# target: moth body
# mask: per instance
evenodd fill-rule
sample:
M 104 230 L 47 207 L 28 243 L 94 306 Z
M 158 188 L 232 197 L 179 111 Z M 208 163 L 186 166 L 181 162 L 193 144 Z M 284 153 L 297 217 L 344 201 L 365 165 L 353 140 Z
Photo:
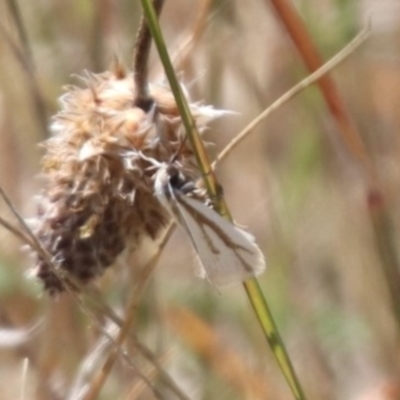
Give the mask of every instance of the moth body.
M 255 242 L 255 238 L 249 233 L 229 222 L 211 208 L 204 204 L 204 200 L 197 196 L 198 191 L 192 181 L 187 179 L 179 168 L 172 164 L 162 163 L 155 176 L 155 194 L 162 205 L 166 208 L 177 223 L 181 226 L 188 236 L 198 257 L 199 267 L 198 275 L 208 280 L 217 286 L 241 282 L 253 276 L 261 274 L 265 269 L 265 260 L 261 251 Z

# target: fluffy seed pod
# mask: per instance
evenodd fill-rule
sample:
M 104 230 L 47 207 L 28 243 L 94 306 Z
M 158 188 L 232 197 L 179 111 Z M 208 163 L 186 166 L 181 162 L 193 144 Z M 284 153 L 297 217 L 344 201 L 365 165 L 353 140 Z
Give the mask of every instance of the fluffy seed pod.
M 184 137 L 181 121 L 173 96 L 168 88 L 161 85 L 150 87 L 150 93 L 155 105 L 147 112 L 134 106 L 135 89 L 132 75 L 119 70 L 97 74 L 87 73 L 83 81 L 83 87 L 69 87 L 61 99 L 61 111 L 55 116 L 51 126 L 52 137 L 44 143 L 46 153 L 43 159 L 42 175 L 45 183 L 39 202 L 35 233 L 42 244 L 52 258 L 52 264 L 61 274 L 66 271 L 81 283 L 85 283 L 102 274 L 125 249 L 137 251 L 143 237 L 157 240 L 169 223 L 169 217 L 154 195 L 154 168 L 149 159 L 167 163 L 172 156 L 178 154 L 178 161 L 189 175 L 197 176 L 191 149 Z M 42 281 L 46 290 L 52 294 L 62 291 L 69 282 L 60 279 L 42 257 L 38 254 L 35 273 Z M 192 103 L 191 111 L 200 130 L 213 118 L 222 113 L 209 107 Z

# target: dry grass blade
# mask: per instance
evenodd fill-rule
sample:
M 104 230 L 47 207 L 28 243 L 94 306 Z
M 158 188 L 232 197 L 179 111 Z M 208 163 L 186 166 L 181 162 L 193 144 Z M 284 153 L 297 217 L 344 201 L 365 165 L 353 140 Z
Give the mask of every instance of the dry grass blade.
M 370 171 L 370 160 L 366 149 L 360 134 L 356 126 L 348 114 L 334 83 L 329 76 L 323 76 L 318 83 L 332 115 L 339 127 L 343 139 L 352 155 Z M 308 69 L 312 72 L 321 67 L 323 63 L 323 61 L 311 39 L 304 24 L 291 3 L 287 0 L 266 0 L 267 3 L 272 3 L 301 55 Z
M 186 39 L 181 45 L 179 49 L 174 57 L 172 57 L 174 65 L 178 71 L 182 70 L 186 70 L 188 64 L 190 59 L 190 56 L 201 39 L 203 35 L 206 28 L 206 24 L 209 17 L 209 11 L 212 4 L 212 0 L 202 0 L 199 10 L 197 13 L 197 17 L 190 35 Z
M 26 234 L 24 233 L 19 229 L 15 227 L 10 223 L 1 217 L 0 218 L 0 223 L 3 227 L 9 231 L 24 243 L 32 247 L 32 241 L 28 238 Z
M 241 398 L 246 399 L 263 399 L 272 398 L 268 383 L 263 375 L 249 367 L 245 361 L 232 349 L 225 345 L 223 339 L 218 336 L 213 328 L 197 316 L 187 309 L 181 308 L 172 308 L 167 311 L 166 316 L 168 325 L 173 332 L 178 334 L 188 346 L 210 366 L 224 381 L 234 388 Z
M 400 263 L 397 248 L 397 237 L 394 230 L 394 225 L 390 215 L 386 208 L 382 196 L 381 198 L 378 193 L 368 199 L 369 210 L 372 224 L 374 229 L 375 238 L 382 260 L 382 266 L 385 274 L 391 300 L 393 313 L 400 325 L 400 294 L 399 290 L 400 286 L 400 277 L 398 269 L 396 268 Z
M 163 368 L 155 354 L 146 346 L 141 343 L 134 336 L 131 338 L 134 342 L 135 347 L 142 356 L 152 365 L 153 365 L 159 377 L 171 390 L 173 392 L 182 400 L 189 400 L 186 396 L 175 382 Z M 117 326 L 122 329 L 124 322 L 115 312 L 115 311 L 102 301 L 100 295 L 92 290 L 89 294 L 86 290 L 83 294 L 85 298 L 84 301 L 90 303 L 90 308 L 94 307 L 99 311 L 101 315 L 104 315 Z M 88 314 L 90 315 L 97 327 L 98 325 L 102 331 L 104 336 L 113 344 L 114 340 L 108 333 L 103 330 L 101 322 L 94 315 Z M 127 363 L 136 369 L 127 353 L 123 350 L 116 346 L 119 350 L 121 355 Z M 171 226 L 171 232 L 167 234 L 172 234 L 173 227 Z
M 146 395 L 145 391 L 146 387 L 143 381 L 136 380 L 138 381 L 133 382 L 126 392 L 126 395 L 123 396 L 123 400 L 134 400 L 146 396 Z M 145 373 L 149 380 L 150 381 L 156 381 L 157 377 L 157 372 L 153 365 L 152 367 L 146 368 Z
M 87 384 L 87 381 L 91 379 L 87 377 L 92 375 L 92 371 L 102 360 L 106 353 L 111 354 L 118 353 L 129 368 L 131 368 L 140 379 L 144 386 L 148 387 L 151 393 L 153 393 L 156 398 L 162 400 L 163 398 L 162 394 L 154 387 L 151 381 L 138 367 L 127 353 L 121 349 L 119 345 L 116 341 L 118 335 L 115 329 L 104 329 L 103 327 L 102 337 L 101 337 L 91 353 L 86 357 L 83 364 L 79 370 L 73 385 L 68 396 L 68 399 L 73 400 L 81 400 L 86 399 L 89 395 L 93 398 L 97 398 L 99 393 L 94 392 L 97 390 L 97 385 L 101 385 L 98 388 L 98 392 L 100 391 L 102 382 L 95 378 L 91 380 L 91 384 Z
M 135 370 L 142 378 L 144 383 L 152 390 L 154 394 L 161 395 L 148 380 L 146 376 L 141 373 L 127 352 L 121 348 L 121 344 L 126 337 L 126 335 L 130 335 L 135 347 L 138 351 L 154 368 L 161 379 L 180 400 L 189 400 L 186 396 L 175 382 L 163 368 L 155 355 L 149 348 L 138 341 L 139 340 L 128 331 L 132 321 L 127 317 L 123 320 L 105 303 L 99 300 L 99 295 L 95 295 L 93 292 L 89 294 L 85 293 L 87 301 L 101 311 L 100 314 L 105 316 L 117 326 L 121 329 L 116 340 L 109 334 L 104 329 L 101 321 L 82 304 L 81 307 L 84 311 L 101 331 L 103 336 L 107 338 L 109 342 L 113 345 L 113 349 L 109 356 L 109 361 L 106 362 L 107 365 L 104 372 L 100 372 L 96 381 L 93 381 L 93 393 L 100 389 L 111 369 L 116 357 L 116 353 L 123 358 L 126 364 Z M 134 296 L 137 301 L 140 297 L 138 292 L 134 291 Z M 137 304 L 132 304 L 131 310 L 135 311 Z M 152 271 L 148 270 L 149 274 Z
M 93 374 L 93 371 L 102 360 L 106 352 L 110 350 L 116 334 L 116 328 L 109 325 L 109 326 L 103 329 L 107 332 L 107 335 L 101 335 L 93 346 L 91 351 L 84 358 L 76 372 L 73 383 L 71 384 L 68 395 L 65 399 L 72 400 L 82 399 L 87 391 L 88 382 Z M 140 377 L 140 371 L 137 371 Z
M 21 389 L 20 400 L 26 400 L 26 392 L 27 392 L 26 388 L 27 384 L 27 380 L 29 365 L 29 359 L 27 358 L 26 357 L 23 361 L 22 369 L 21 384 Z
M 110 352 L 102 368 L 92 381 L 89 389 L 84 398 L 86 400 L 93 400 L 97 398 L 115 362 L 120 354 L 120 349 L 129 334 L 131 328 L 134 323 L 134 318 L 141 298 L 147 285 L 148 281 L 156 266 L 161 255 L 162 251 L 169 239 L 173 231 L 172 226 L 163 241 L 160 245 L 157 253 L 143 269 L 143 270 L 131 293 L 131 297 L 128 302 L 128 306 L 124 316 L 124 321 L 116 338 L 113 344 L 117 347 L 111 352 Z M 152 387 L 153 392 L 157 398 L 162 398 L 161 393 L 156 388 Z M 180 391 L 175 394 L 182 399 L 187 399 Z
M 319 48 L 319 64 L 309 71 L 285 27 L 291 24 L 276 13 L 273 3 L 199 0 L 195 2 L 167 2 L 160 20 L 178 77 L 184 82 L 189 105 L 198 104 L 214 110 L 238 110 L 243 118 L 220 118 L 216 124 L 206 126 L 195 120 L 206 142 L 217 144 L 208 153 L 214 157 L 228 144 L 233 147 L 219 161 L 217 172 L 238 221 L 248 226 L 267 255 L 269 270 L 259 279 L 308 399 L 399 399 L 399 350 L 400 290 L 399 267 L 400 163 L 400 87 L 398 34 L 400 26 L 400 2 L 396 0 L 372 1 L 273 2 L 299 14 L 312 46 Z M 267 399 L 293 399 L 283 378 L 285 367 L 275 365 L 276 354 L 281 350 L 273 328 L 266 323 L 262 333 L 241 289 L 228 288 L 219 295 L 205 282 L 194 279 L 188 270 L 195 265 L 182 235 L 171 239 L 131 321 L 126 313 L 144 260 L 125 259 L 126 251 L 75 298 L 71 292 L 50 299 L 33 276 L 37 262 L 20 249 L 20 243 L 35 249 L 34 242 L 0 198 L 0 400 L 80 400 L 102 372 L 105 382 L 97 399 L 153 399 L 158 398 L 255 399 L 259 376 Z M 0 179 L 2 188 L 59 268 L 62 261 L 37 229 L 52 212 L 45 202 L 54 191 L 47 191 L 46 178 L 38 169 L 45 149 L 34 146 L 46 134 L 38 120 L 29 75 L 32 71 L 47 104 L 56 112 L 49 125 L 53 144 L 59 138 L 52 122 L 82 121 L 82 134 L 96 141 L 105 131 L 86 121 L 110 122 L 121 110 L 130 119 L 135 96 L 131 64 L 132 44 L 141 9 L 140 2 L 101 0 L 85 2 L 5 0 L 0 8 L 0 49 Z M 273 112 L 235 146 L 236 134 L 290 88 L 313 73 L 354 38 L 370 15 L 373 25 L 367 42 L 329 75 L 371 158 L 365 163 L 348 145 L 316 82 Z M 154 47 L 152 51 L 149 75 L 150 95 L 159 83 L 169 91 L 164 103 L 175 108 L 171 118 L 179 127 L 179 138 L 186 136 Z M 113 74 L 110 78 L 127 96 L 127 107 L 105 109 L 103 100 L 113 93 L 97 90 L 102 71 Z M 62 114 L 72 92 L 100 102 L 88 102 L 88 115 Z M 131 132 L 122 113 L 114 133 Z M 88 68 L 91 82 L 68 77 Z M 185 307 L 193 315 L 180 317 L 174 305 Z M 123 343 L 117 338 L 127 324 L 132 325 Z M 291 27 L 300 49 L 301 30 Z M 94 265 L 82 257 L 82 271 Z M 62 228 L 73 234 L 70 224 L 61 222 Z M 104 237 L 114 236 L 115 229 L 107 228 Z M 61 151 L 71 142 L 59 140 Z M 40 326 L 32 333 L 30 328 L 38 319 Z M 151 197 L 155 186 L 150 182 L 148 190 Z M 121 58 L 109 66 L 115 53 Z M 195 178 L 200 177 L 192 157 Z M 126 147 L 128 151 L 138 148 L 135 143 Z M 93 243 L 101 253 L 105 246 Z M 78 182 L 75 172 L 70 182 Z M 270 347 L 264 340 L 267 331 Z
M 164 384 L 172 390 L 176 394 L 179 399 L 184 400 L 191 400 L 187 396 L 176 383 L 174 379 L 172 379 L 170 375 L 163 369 L 158 357 L 145 346 L 144 345 L 136 341 L 135 346 L 137 349 L 146 360 L 154 366 L 158 376 Z
M 313 73 L 304 79 L 284 94 L 270 106 L 266 109 L 257 117 L 252 121 L 218 154 L 216 159 L 213 163 L 213 169 L 224 159 L 250 134 L 254 131 L 255 128 L 275 111 L 304 90 L 319 80 L 346 59 L 360 47 L 367 39 L 370 33 L 370 29 L 368 27 L 362 31 L 347 45 L 338 53 L 322 66 Z
M 29 44 L 28 37 L 21 15 L 20 9 L 17 0 L 6 0 L 11 15 L 14 23 L 18 31 L 19 37 L 23 47 L 25 56 L 31 68 L 34 70 L 34 66 L 31 49 Z
M 102 299 L 101 296 L 96 295 L 71 277 L 68 277 L 81 291 L 87 303 L 99 310 L 101 310 L 102 314 L 108 318 L 121 328 L 121 333 L 124 323 Z M 98 327 L 102 333 L 115 347 L 116 351 L 121 354 L 126 362 L 133 367 L 137 369 L 128 355 L 120 349 L 120 344 L 116 343 L 112 337 L 105 331 L 102 324 L 86 305 L 84 300 L 68 288 L 67 289 L 73 297 L 81 309 Z M 30 245 L 45 256 L 48 260 L 49 264 L 54 269 L 55 273 L 58 273 L 45 249 L 43 249 L 40 243 L 17 211 L 8 197 L 0 185 L 0 194 L 14 215 L 25 229 L 27 234 L 31 241 L 27 240 Z M 147 349 L 147 347 L 137 343 L 137 347 L 154 366 L 167 385 L 171 387 L 171 390 L 175 392 L 179 398 L 187 400 L 185 396 L 179 388 L 156 361 L 154 356 L 151 351 Z M 130 322 L 124 331 L 122 340 L 124 339 L 130 325 Z M 172 226 L 166 236 L 166 239 L 168 239 L 173 230 Z M 160 244 L 160 253 L 167 241 Z M 136 303 L 135 303 L 132 309 L 136 310 Z M 146 271 L 150 274 L 152 268 Z M 136 296 L 140 295 L 142 291 L 139 291 Z M 137 302 L 138 297 L 135 297 L 135 301 Z M 5 228 L 10 224 L 6 223 Z M 12 234 L 15 231 L 11 230 Z
M 12 213 L 16 218 L 27 234 L 32 242 L 32 243 L 39 251 L 43 251 L 43 253 L 47 253 L 46 252 L 42 247 L 40 243 L 24 220 L 20 215 L 5 192 L 1 186 L 0 187 L 0 195 Z
M 28 242 L 31 247 L 40 254 L 41 254 L 58 278 L 62 280 L 66 278 L 67 273 L 61 273 L 55 266 L 52 260 L 50 255 L 47 251 L 42 245 L 38 239 L 16 209 L 7 195 L 0 185 L 0 195 L 9 209 L 16 218 L 26 233 L 28 237 Z M 85 290 L 82 284 L 75 279 L 71 276 L 68 276 L 68 280 L 70 280 L 73 285 L 83 291 Z M 67 287 L 67 291 L 74 297 L 78 300 L 77 294 L 69 287 Z
M 28 82 L 30 93 L 37 117 L 38 123 L 45 137 L 48 131 L 48 119 L 46 106 L 44 97 L 34 72 L 34 67 L 32 59 L 27 46 L 22 52 L 17 43 L 16 44 L 2 24 L 0 24 L 0 32 L 16 58 L 20 63 L 26 76 Z

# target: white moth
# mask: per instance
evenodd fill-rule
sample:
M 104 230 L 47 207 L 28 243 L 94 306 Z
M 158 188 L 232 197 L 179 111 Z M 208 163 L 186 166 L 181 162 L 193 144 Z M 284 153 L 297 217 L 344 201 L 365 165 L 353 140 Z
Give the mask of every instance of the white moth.
M 188 235 L 199 259 L 200 269 L 198 275 L 209 280 L 213 284 L 217 286 L 241 282 L 250 277 L 258 275 L 264 271 L 266 266 L 264 256 L 255 242 L 255 238 L 249 233 L 239 228 L 225 219 L 216 212 L 201 202 L 186 195 L 195 188 L 192 182 L 188 182 L 178 168 L 171 164 L 164 163 L 159 165 L 155 178 L 155 193 L 161 204 L 169 211 L 172 216 Z

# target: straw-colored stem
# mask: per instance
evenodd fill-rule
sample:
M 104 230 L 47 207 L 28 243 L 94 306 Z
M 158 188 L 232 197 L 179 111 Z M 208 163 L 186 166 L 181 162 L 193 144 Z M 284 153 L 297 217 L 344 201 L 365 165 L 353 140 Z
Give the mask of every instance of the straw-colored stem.
M 218 155 L 213 164 L 213 168 L 224 159 L 246 138 L 254 131 L 257 126 L 267 118 L 275 111 L 311 85 L 316 82 L 346 59 L 351 54 L 363 44 L 370 34 L 370 30 L 369 27 L 362 31 L 347 45 L 337 54 L 312 74 L 308 76 L 286 92 L 245 127 Z

